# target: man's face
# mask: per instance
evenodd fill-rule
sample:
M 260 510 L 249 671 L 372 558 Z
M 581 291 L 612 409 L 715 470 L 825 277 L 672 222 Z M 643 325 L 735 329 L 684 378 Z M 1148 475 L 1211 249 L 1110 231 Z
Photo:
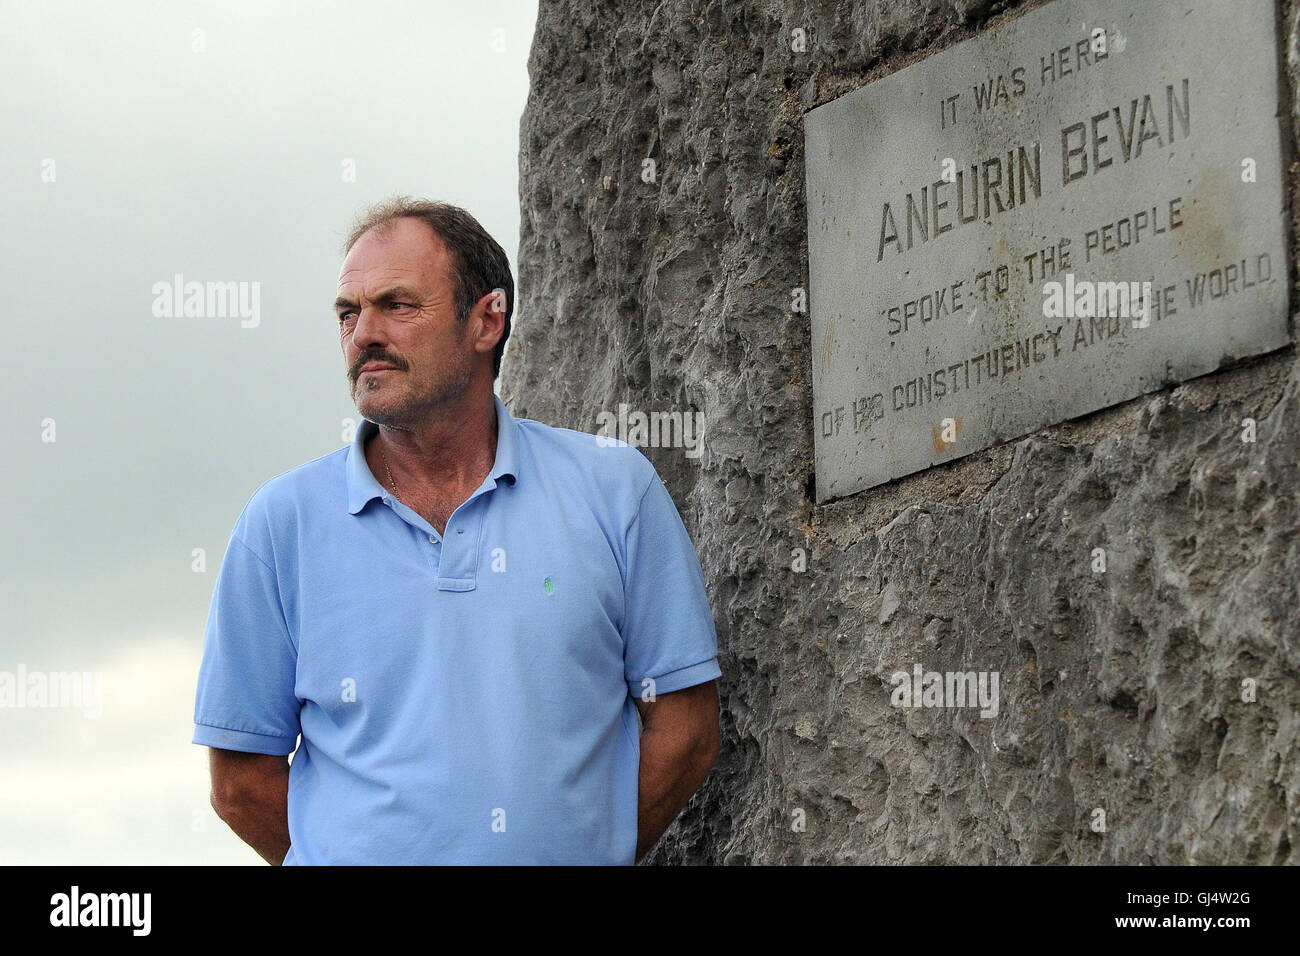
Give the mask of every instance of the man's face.
M 473 377 L 475 351 L 469 338 L 473 322 L 460 323 L 455 316 L 449 253 L 427 224 L 409 217 L 393 220 L 388 230 L 371 230 L 356 242 L 340 269 L 336 310 L 340 323 L 341 344 L 354 403 L 365 418 L 380 424 L 400 426 L 420 424 L 464 392 Z

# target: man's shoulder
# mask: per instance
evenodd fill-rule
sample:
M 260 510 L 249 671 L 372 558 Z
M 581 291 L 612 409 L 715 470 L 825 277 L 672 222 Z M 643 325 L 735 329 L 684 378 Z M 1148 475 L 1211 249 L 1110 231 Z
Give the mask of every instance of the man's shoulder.
M 349 446 L 345 446 L 264 480 L 251 494 L 236 524 L 235 532 L 242 537 L 275 540 L 277 529 L 283 530 L 285 522 L 293 520 L 300 512 L 328 498 L 337 498 L 341 502 L 345 493 L 343 479 Z
M 651 481 L 659 481 L 655 467 L 641 451 L 623 441 L 563 427 L 549 425 L 532 419 L 516 419 L 521 437 L 521 453 L 526 450 L 528 463 L 551 474 L 558 475 L 589 494 L 607 498 L 611 496 L 634 508 Z

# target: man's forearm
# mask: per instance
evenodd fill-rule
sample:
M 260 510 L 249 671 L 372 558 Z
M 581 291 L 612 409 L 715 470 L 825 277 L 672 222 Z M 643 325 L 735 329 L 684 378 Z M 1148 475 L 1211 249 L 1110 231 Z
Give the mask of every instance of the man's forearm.
M 672 733 L 647 726 L 640 739 L 640 755 L 638 797 L 638 835 L 636 859 L 640 860 L 656 843 L 707 777 L 713 764 L 716 753 L 704 741 L 693 740 L 685 742 Z
M 282 863 L 290 848 L 286 801 L 278 806 L 264 805 L 260 806 L 252 805 L 233 813 L 229 813 L 222 818 L 238 836 L 271 865 L 277 866 Z
M 271 865 L 281 865 L 290 847 L 288 820 L 288 797 L 289 765 L 285 762 L 282 772 L 278 766 L 274 772 L 258 777 L 246 776 L 224 789 L 214 784 L 212 804 L 219 817 L 246 843 Z

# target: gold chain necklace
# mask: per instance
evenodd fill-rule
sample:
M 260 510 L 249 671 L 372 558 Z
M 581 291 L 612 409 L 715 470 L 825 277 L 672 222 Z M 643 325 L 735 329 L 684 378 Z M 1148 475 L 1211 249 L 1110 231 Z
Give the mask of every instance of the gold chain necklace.
M 382 442 L 380 447 L 381 457 L 383 461 L 389 482 L 392 487 L 395 496 L 400 500 L 400 494 L 386 457 Z

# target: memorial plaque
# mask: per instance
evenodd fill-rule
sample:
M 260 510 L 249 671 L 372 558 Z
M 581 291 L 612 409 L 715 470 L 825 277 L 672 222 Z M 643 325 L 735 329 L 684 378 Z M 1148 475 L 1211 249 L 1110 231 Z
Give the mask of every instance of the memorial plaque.
M 806 113 L 805 128 L 817 501 L 859 491 L 1284 345 L 1289 341 L 1274 0 L 1057 0 Z

